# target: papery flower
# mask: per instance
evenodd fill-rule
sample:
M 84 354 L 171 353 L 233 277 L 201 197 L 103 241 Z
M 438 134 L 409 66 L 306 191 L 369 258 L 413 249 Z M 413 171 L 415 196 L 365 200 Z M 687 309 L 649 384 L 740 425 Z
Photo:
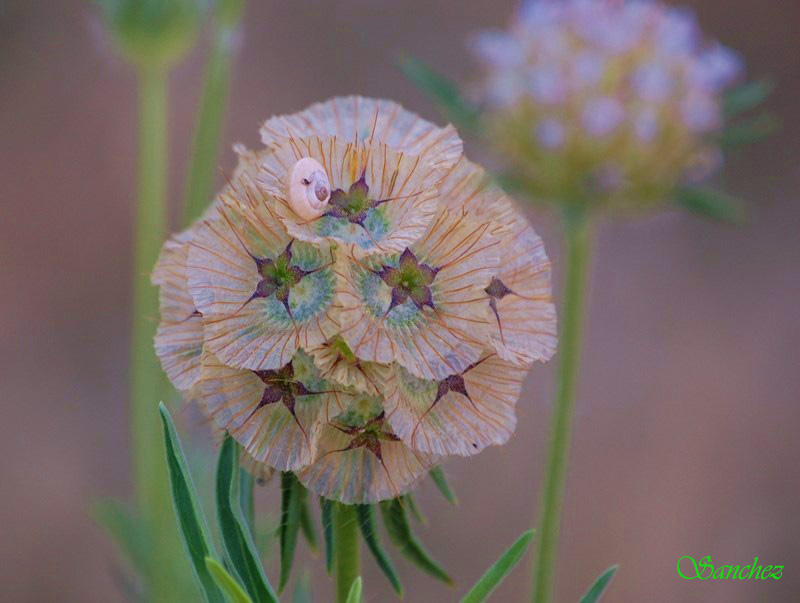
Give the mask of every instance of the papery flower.
M 446 454 L 468 455 L 507 441 L 515 427 L 514 409 L 525 373 L 532 362 L 549 358 L 555 350 L 555 315 L 550 297 L 550 269 L 540 239 L 513 204 L 482 170 L 462 157 L 460 140 L 452 127 L 438 128 L 388 101 L 349 97 L 318 104 L 298 114 L 269 119 L 261 129 L 266 149 L 254 153 L 237 146 L 240 164 L 203 219 L 166 243 L 152 280 L 162 288 L 162 323 L 155 343 L 163 365 L 175 385 L 199 402 L 214 424 L 240 442 L 251 465 L 295 472 L 305 487 L 323 496 L 349 503 L 369 503 L 401 495 Z M 294 208 L 318 217 L 301 219 Z M 301 205 L 311 193 L 312 206 Z
M 714 137 L 723 125 L 722 94 L 742 73 L 742 64 L 736 53 L 703 37 L 691 12 L 644 0 L 529 0 L 521 5 L 506 32 L 491 31 L 478 35 L 472 50 L 486 69 L 476 93 L 485 110 L 491 141 L 508 160 L 510 168 L 537 200 L 561 203 L 590 203 L 621 208 L 645 206 L 666 200 L 678 185 L 708 176 L 719 166 L 706 161 L 718 147 Z

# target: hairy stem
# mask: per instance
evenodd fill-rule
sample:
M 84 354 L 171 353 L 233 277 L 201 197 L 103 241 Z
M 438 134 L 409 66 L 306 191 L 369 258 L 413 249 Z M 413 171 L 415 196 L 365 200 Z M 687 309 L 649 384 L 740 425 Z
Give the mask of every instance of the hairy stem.
M 351 586 L 360 573 L 360 547 L 357 518 L 354 506 L 336 503 L 334 513 L 334 553 L 336 592 L 336 603 L 346 603 Z
M 180 554 L 181 549 L 171 507 L 164 448 L 157 404 L 168 395 L 170 388 L 153 350 L 153 342 L 158 316 L 158 291 L 150 284 L 149 275 L 157 259 L 166 231 L 167 117 L 167 78 L 164 70 L 142 68 L 139 73 L 139 160 L 138 198 L 136 210 L 133 288 L 134 299 L 130 367 L 130 403 L 132 452 L 135 496 L 138 510 L 149 530 L 153 546 L 150 552 L 148 580 L 151 601 L 170 601 L 174 594 L 169 569 L 175 566 L 171 555 Z
M 588 216 L 582 211 L 565 214 L 564 222 L 566 245 L 566 274 L 563 289 L 561 317 L 561 330 L 556 400 L 552 412 L 546 471 L 540 491 L 536 564 L 534 574 L 534 603 L 549 603 L 553 593 L 561 514 L 569 456 L 572 420 L 579 370 L 582 330 L 587 274 L 591 244 L 591 224 Z

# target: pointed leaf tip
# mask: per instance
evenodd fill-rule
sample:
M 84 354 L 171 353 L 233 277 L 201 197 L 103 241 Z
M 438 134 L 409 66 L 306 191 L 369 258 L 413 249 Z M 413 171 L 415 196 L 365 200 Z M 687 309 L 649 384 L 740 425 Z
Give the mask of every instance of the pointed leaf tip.
M 744 202 L 723 192 L 704 187 L 681 187 L 674 192 L 674 199 L 676 204 L 702 217 L 727 224 L 740 225 L 744 223 L 746 214 Z
M 580 603 L 597 603 L 609 585 L 615 574 L 619 568 L 619 565 L 614 565 L 605 571 L 595 582 L 586 594 L 581 598 Z
M 232 603 L 253 603 L 251 599 L 233 577 L 226 571 L 224 567 L 211 557 L 205 557 L 205 563 L 209 572 L 218 586 L 228 597 Z
M 188 467 L 184 453 L 171 416 L 162 401 L 158 406 L 162 421 L 167 465 L 174 510 L 176 514 L 185 551 L 192 567 L 204 600 L 210 603 L 224 603 L 224 598 L 206 564 L 206 557 L 215 556 L 214 548 L 203 512 Z
M 461 601 L 461 603 L 480 603 L 486 600 L 519 562 L 527 550 L 534 535 L 534 531 L 530 530 L 522 534 L 485 573 Z
M 453 585 L 453 580 L 449 575 L 429 554 L 412 533 L 403 500 L 398 498 L 380 502 L 380 508 L 389 537 L 392 542 L 407 559 L 435 578 L 451 586 Z
M 451 488 L 444 472 L 441 466 L 435 466 L 429 473 L 432 480 L 440 492 L 448 502 L 454 505 L 458 505 L 459 503 L 455 494 Z
M 362 579 L 359 575 L 355 580 L 352 585 L 347 598 L 346 603 L 362 603 Z
M 764 78 L 743 83 L 727 92 L 723 97 L 723 111 L 726 118 L 732 117 L 756 107 L 765 101 L 775 89 L 775 81 L 769 77 Z
M 374 506 L 366 504 L 356 505 L 356 513 L 361 531 L 363 537 L 378 566 L 389 581 L 397 595 L 402 597 L 403 593 L 403 588 L 390 557 L 386 552 L 380 542 L 377 531 L 377 525 L 375 519 Z

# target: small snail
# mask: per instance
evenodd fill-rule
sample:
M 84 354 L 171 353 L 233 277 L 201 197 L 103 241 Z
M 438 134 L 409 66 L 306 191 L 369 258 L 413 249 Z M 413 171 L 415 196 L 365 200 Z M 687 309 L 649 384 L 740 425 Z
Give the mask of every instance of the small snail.
M 305 157 L 295 163 L 289 173 L 289 178 L 287 186 L 289 204 L 296 214 L 304 219 L 309 220 L 319 217 L 323 214 L 330 198 L 330 184 L 322 164 L 311 158 Z

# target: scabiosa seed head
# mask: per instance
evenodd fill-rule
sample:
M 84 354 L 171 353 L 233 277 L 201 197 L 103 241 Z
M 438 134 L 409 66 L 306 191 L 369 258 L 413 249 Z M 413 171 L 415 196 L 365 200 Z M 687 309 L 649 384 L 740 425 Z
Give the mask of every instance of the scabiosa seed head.
M 485 111 L 490 140 L 508 161 L 509 168 L 537 200 L 561 203 L 589 203 L 608 207 L 625 208 L 648 206 L 666 200 L 677 186 L 697 176 L 697 164 L 709 165 L 702 158 L 719 155 L 714 138 L 722 126 L 721 94 L 742 74 L 740 57 L 718 43 L 703 38 L 692 12 L 642 0 L 528 0 L 522 4 L 506 31 L 483 32 L 474 39 L 473 50 L 484 70 L 476 93 Z
M 446 455 L 470 455 L 508 440 L 515 427 L 514 409 L 524 375 L 533 362 L 548 360 L 556 348 L 555 314 L 550 297 L 550 266 L 541 241 L 521 214 L 481 168 L 462 156 L 461 142 L 452 126 L 438 128 L 388 101 L 352 97 L 334 99 L 294 115 L 270 118 L 260 130 L 266 148 L 255 152 L 236 146 L 240 165 L 201 220 L 166 243 L 152 279 L 161 289 L 161 322 L 155 347 L 167 375 L 185 395 L 197 401 L 216 427 L 231 434 L 244 448 L 250 469 L 261 475 L 274 470 L 295 472 L 305 486 L 320 495 L 348 503 L 369 503 L 402 495 Z

